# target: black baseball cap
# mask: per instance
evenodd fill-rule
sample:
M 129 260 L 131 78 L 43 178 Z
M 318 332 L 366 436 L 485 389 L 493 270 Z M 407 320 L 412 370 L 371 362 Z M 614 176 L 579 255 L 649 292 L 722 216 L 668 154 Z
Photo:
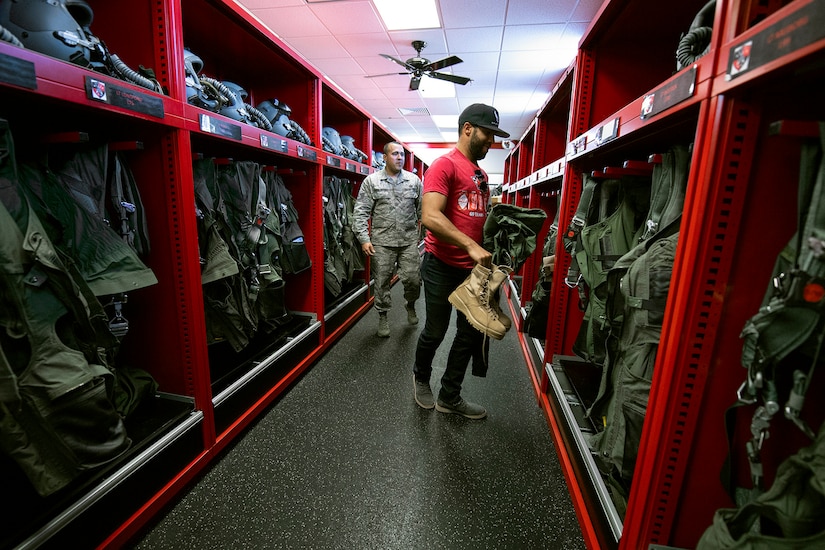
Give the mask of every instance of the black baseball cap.
M 504 131 L 499 128 L 499 114 L 497 110 L 491 106 L 479 103 L 475 103 L 467 107 L 461 114 L 459 118 L 459 127 L 462 127 L 466 121 L 475 126 L 481 127 L 492 131 L 494 135 L 504 138 L 510 137 L 510 134 Z

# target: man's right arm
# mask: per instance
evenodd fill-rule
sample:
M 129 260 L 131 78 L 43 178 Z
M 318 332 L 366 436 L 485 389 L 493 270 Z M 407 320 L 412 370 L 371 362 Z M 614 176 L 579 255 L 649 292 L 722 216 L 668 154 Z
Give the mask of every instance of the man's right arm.
M 353 231 L 363 249 L 368 243 L 372 247 L 368 226 L 368 222 L 371 217 L 374 203 L 371 191 L 369 177 L 362 182 L 353 210 Z
M 473 261 L 487 267 L 492 266 L 492 254 L 486 250 L 478 243 L 457 228 L 444 214 L 447 204 L 447 197 L 437 192 L 428 192 L 423 194 L 422 203 L 422 222 L 426 228 L 434 234 L 439 240 L 459 247 L 467 253 Z

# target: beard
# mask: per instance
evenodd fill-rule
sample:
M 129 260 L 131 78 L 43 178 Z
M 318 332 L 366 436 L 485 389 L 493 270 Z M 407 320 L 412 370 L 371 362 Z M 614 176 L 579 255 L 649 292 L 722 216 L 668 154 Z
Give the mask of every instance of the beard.
M 481 160 L 485 158 L 489 148 L 489 144 L 487 140 L 480 137 L 477 129 L 474 127 L 470 139 L 469 150 L 474 160 Z

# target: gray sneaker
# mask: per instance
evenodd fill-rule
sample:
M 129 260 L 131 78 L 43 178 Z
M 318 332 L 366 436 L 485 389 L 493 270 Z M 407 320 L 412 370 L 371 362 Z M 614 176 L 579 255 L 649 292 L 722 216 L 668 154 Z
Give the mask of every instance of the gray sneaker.
M 414 394 L 415 400 L 419 406 L 425 409 L 432 409 L 435 405 L 433 396 L 429 384 L 419 382 L 413 374 L 414 388 Z
M 378 328 L 376 334 L 379 337 L 385 338 L 390 336 L 390 330 L 387 315 L 386 313 L 380 313 L 379 316 Z
M 479 405 L 466 401 L 461 397 L 458 402 L 454 404 L 448 404 L 440 399 L 436 403 L 435 407 L 437 411 L 450 414 L 458 414 L 470 419 L 482 419 L 486 417 L 487 413 L 486 409 Z

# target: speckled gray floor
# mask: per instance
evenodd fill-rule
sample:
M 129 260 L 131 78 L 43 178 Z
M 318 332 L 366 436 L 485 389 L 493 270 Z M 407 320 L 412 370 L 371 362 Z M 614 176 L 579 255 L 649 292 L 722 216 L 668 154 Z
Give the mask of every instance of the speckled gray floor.
M 390 313 L 392 333 L 388 340 L 374 337 L 378 316 L 372 309 L 211 467 L 149 530 L 133 542 L 133 549 L 279 548 L 382 549 L 577 549 L 585 547 L 545 419 L 536 402 L 515 331 L 491 344 L 490 371 L 485 379 L 467 375 L 462 396 L 488 408 L 488 419 L 475 421 L 418 408 L 412 397 L 412 359 L 419 327 L 407 325 L 400 285 L 392 289 L 396 306 Z M 443 366 L 452 330 L 435 360 Z M 433 389 L 436 393 L 442 369 L 434 371 Z M 418 308 L 423 320 L 423 293 Z

